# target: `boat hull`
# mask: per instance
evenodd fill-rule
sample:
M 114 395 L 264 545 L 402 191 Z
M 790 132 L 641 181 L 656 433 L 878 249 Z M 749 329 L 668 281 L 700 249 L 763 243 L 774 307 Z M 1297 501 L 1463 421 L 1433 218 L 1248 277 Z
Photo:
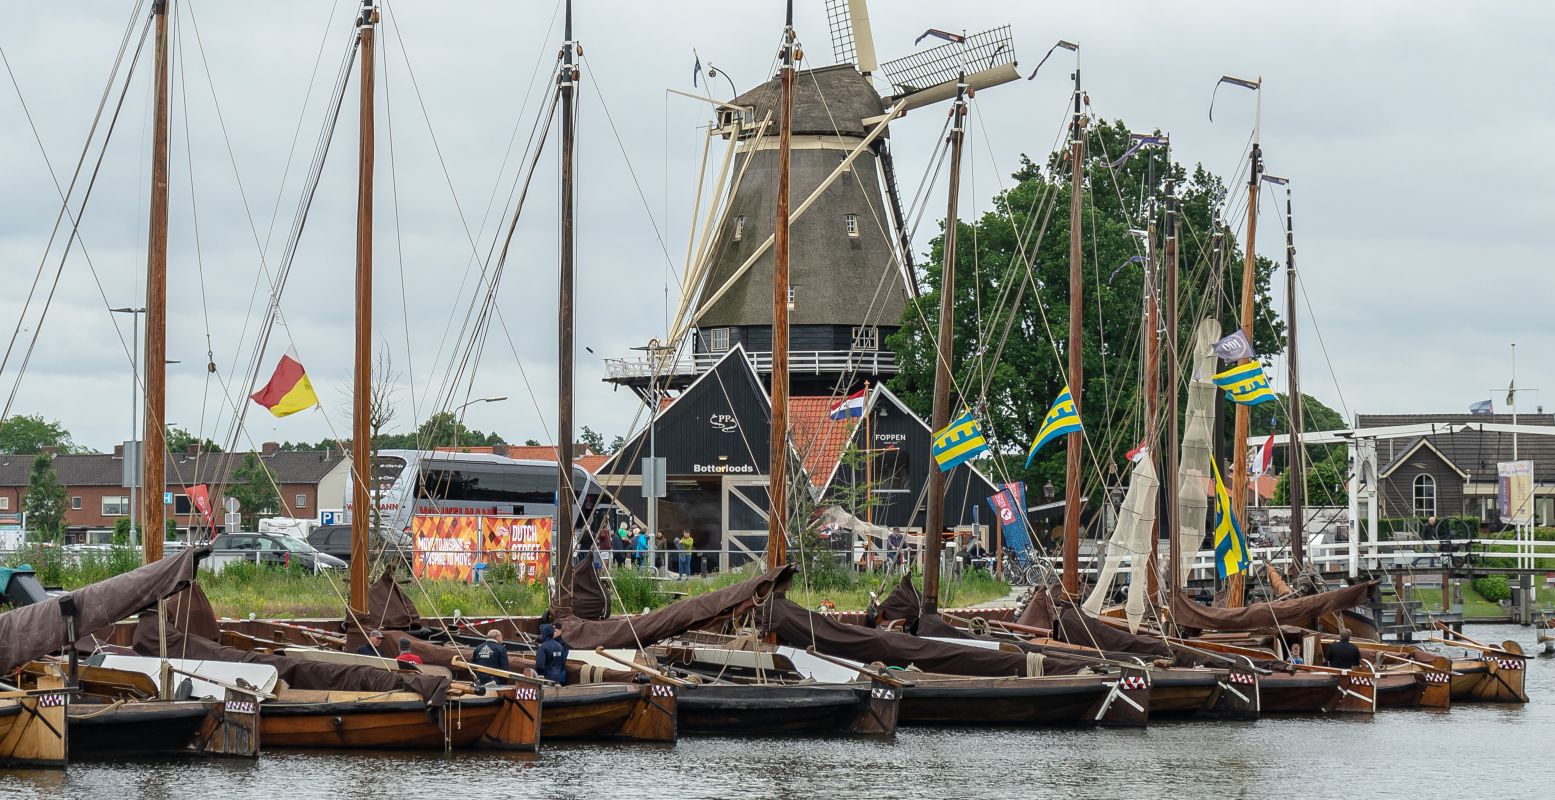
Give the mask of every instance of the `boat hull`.
M 551 740 L 606 740 L 673 743 L 678 735 L 677 693 L 672 686 L 641 684 L 585 684 L 576 686 L 546 687 L 542 707 L 542 730 L 545 738 Z
M 1322 713 L 1330 709 L 1339 693 L 1339 677 L 1335 674 L 1300 672 L 1293 674 L 1279 672 L 1262 676 L 1259 684 L 1261 712 L 1265 714 L 1304 713 Z
M 1015 726 L 1090 726 L 1097 722 L 1096 713 L 1113 690 L 1105 682 L 1091 679 L 1015 678 L 935 678 L 917 678 L 912 685 L 903 688 L 899 719 L 902 724 L 971 726 L 984 725 Z
M 847 684 L 761 685 L 721 684 L 715 685 L 682 686 L 678 700 L 678 720 L 681 733 L 697 735 L 772 735 L 807 736 L 848 735 L 858 733 L 894 733 L 896 719 L 890 720 L 889 730 L 875 731 L 859 729 L 866 720 L 871 720 L 871 689 L 867 686 Z
M 67 750 L 70 759 L 100 758 L 130 755 L 148 755 L 194 752 L 191 748 L 211 712 L 207 703 L 199 701 L 158 701 L 141 703 L 107 704 L 71 702 L 68 708 L 68 725 Z
M 1423 675 L 1417 672 L 1390 672 L 1377 674 L 1376 699 L 1378 708 L 1395 708 L 1418 707 L 1427 687 Z
M 1462 659 L 1453 661 L 1453 669 L 1457 674 L 1452 677 L 1451 690 L 1451 700 L 1458 702 L 1528 703 L 1525 686 L 1526 668 L 1526 659 L 1519 657 L 1487 657 L 1483 659 Z
M 502 709 L 503 699 L 494 696 L 453 699 L 438 716 L 421 701 L 356 701 L 312 703 L 270 702 L 263 704 L 260 717 L 262 742 L 265 748 L 396 749 L 443 749 L 447 747 L 466 747 L 476 744 Z

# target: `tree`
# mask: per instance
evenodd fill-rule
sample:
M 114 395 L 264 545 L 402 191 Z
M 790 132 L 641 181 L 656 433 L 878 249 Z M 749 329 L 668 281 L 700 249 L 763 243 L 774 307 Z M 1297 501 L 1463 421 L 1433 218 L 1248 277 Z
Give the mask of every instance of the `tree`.
M 538 440 L 531 438 L 525 440 L 524 446 L 535 447 L 540 446 L 540 442 Z
M 166 444 L 170 452 L 179 452 L 186 451 L 190 445 L 198 445 L 203 452 L 217 453 L 222 452 L 222 448 L 210 438 L 199 438 L 179 427 L 171 427 L 167 430 L 166 439 Z
M 24 503 L 28 526 L 33 534 L 42 541 L 59 541 L 64 533 L 67 505 L 65 487 L 61 484 L 54 469 L 51 455 L 40 453 L 34 459 L 29 476 L 29 486 Z
M 607 453 L 604 436 L 585 424 L 582 429 L 577 438 L 578 442 L 584 445 L 593 453 Z
M 616 435 L 610 442 L 608 450 L 604 452 L 610 454 L 614 454 L 620 451 L 625 446 L 626 442 L 624 436 Z
M 1328 452 L 1320 458 L 1314 458 L 1308 465 L 1305 484 L 1305 503 L 1315 506 L 1333 506 L 1344 505 L 1347 501 L 1348 456 L 1343 446 L 1328 446 Z M 1285 470 L 1278 478 L 1272 500 L 1273 505 L 1288 505 L 1290 501 L 1288 483 L 1292 472 Z
M 52 447 L 61 453 L 77 452 L 81 450 L 74 445 L 70 434 L 60 422 L 46 419 L 40 415 L 15 415 L 0 423 L 0 454 L 33 454 L 42 453 L 46 447 Z
M 1069 168 L 1066 155 L 1054 153 L 1043 166 L 1024 158 L 1013 188 L 993 198 L 993 211 L 959 225 L 952 369 L 958 393 L 951 406 L 972 405 L 987 426 L 992 449 L 1005 468 L 994 472 L 1036 485 L 1063 483 L 1065 447 L 1049 444 L 1026 469 L 1025 452 L 1065 382 L 1069 279 Z M 1091 452 L 1101 464 L 1081 470 L 1095 490 L 1098 478 L 1126 465 L 1122 455 L 1141 439 L 1144 427 L 1140 392 L 1142 268 L 1130 260 L 1142 251 L 1132 232 L 1149 224 L 1142 198 L 1165 196 L 1165 181 L 1175 180 L 1181 226 L 1178 342 L 1189 343 L 1194 323 L 1203 316 L 1216 316 L 1227 331 L 1236 325 L 1237 303 L 1216 301 L 1216 297 L 1240 297 L 1240 249 L 1232 236 L 1224 240 L 1221 280 L 1212 268 L 1215 208 L 1227 191 L 1223 181 L 1200 166 L 1190 172 L 1149 147 L 1115 170 L 1106 166 L 1129 146 L 1129 128 L 1120 120 L 1088 130 L 1087 188 L 1084 199 L 1083 415 Z M 897 332 L 888 339 L 900 369 L 889 385 L 912 408 L 927 419 L 931 404 L 944 240 L 936 237 L 920 277 L 920 298 L 910 302 Z M 1281 351 L 1284 327 L 1272 310 L 1268 287 L 1275 265 L 1262 257 L 1256 261 L 1254 347 L 1261 354 Z
M 273 475 L 268 468 L 254 453 L 246 453 L 242 465 L 232 471 L 228 484 L 224 489 L 224 496 L 238 500 L 244 529 L 256 531 L 260 515 L 276 513 L 280 507 L 280 501 Z

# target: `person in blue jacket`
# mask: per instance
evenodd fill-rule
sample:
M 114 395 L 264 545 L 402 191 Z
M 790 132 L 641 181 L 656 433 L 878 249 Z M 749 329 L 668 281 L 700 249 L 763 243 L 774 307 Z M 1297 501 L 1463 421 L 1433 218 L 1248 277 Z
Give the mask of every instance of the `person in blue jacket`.
M 476 665 L 505 671 L 510 669 L 507 650 L 503 642 L 503 635 L 500 630 L 493 628 L 488 632 L 487 639 L 475 648 L 471 662 Z M 505 682 L 502 678 L 488 674 L 477 674 L 477 680 L 483 683 L 490 683 L 501 684 Z
M 536 650 L 535 667 L 541 676 L 558 684 L 565 684 L 567 676 L 566 663 L 570 649 L 561 636 L 563 626 L 559 623 L 540 625 L 540 643 Z

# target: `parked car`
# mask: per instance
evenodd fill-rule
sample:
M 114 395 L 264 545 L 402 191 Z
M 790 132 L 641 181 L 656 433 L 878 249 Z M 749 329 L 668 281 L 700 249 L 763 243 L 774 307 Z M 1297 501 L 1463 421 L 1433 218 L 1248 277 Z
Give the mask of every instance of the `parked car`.
M 402 565 L 409 565 L 411 558 L 411 540 L 407 534 L 388 528 L 381 527 L 369 532 L 368 550 L 375 558 L 384 555 L 395 560 Z M 329 525 L 316 528 L 308 537 L 308 543 L 314 548 L 349 564 L 351 557 L 351 525 Z
M 217 568 L 238 560 L 281 566 L 299 563 L 315 571 L 326 569 L 345 569 L 348 565 L 344 561 L 319 551 L 302 539 L 282 534 L 245 532 L 232 532 L 219 535 L 212 542 L 212 567 Z

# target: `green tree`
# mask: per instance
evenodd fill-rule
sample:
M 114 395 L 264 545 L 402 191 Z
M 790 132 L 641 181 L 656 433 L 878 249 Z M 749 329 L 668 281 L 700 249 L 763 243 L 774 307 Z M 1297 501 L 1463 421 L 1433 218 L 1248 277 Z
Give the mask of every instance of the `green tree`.
M 281 506 L 273 474 L 254 453 L 248 453 L 240 466 L 233 471 L 224 492 L 225 497 L 236 499 L 239 503 L 239 509 L 245 530 L 256 530 L 260 515 L 276 513 Z
M 538 440 L 531 438 L 525 440 L 524 445 L 525 446 L 533 447 L 540 446 L 540 442 Z
M 625 446 L 626 442 L 624 436 L 616 435 L 610 442 L 608 450 L 603 452 L 610 454 L 613 454 L 620 451 Z
M 41 453 L 34 459 L 29 476 L 29 486 L 24 503 L 28 528 L 35 537 L 44 541 L 57 541 L 61 539 L 65 528 L 65 516 L 67 508 L 66 490 L 59 480 L 53 465 L 51 456 Z
M 222 448 L 211 439 L 197 437 L 193 434 L 179 427 L 170 427 L 167 432 L 166 439 L 166 444 L 169 450 L 175 453 L 185 451 L 191 445 L 199 445 L 204 452 L 215 453 L 222 453 Z
M 469 447 L 499 445 L 508 443 L 501 435 L 495 432 L 487 433 L 469 428 L 459 421 L 455 413 L 448 411 L 434 413 L 413 432 L 383 435 L 375 440 L 379 449 L 431 449 L 450 446 Z M 341 440 L 341 446 L 350 447 L 349 440 Z
M 114 531 L 112 538 L 112 544 L 116 546 L 128 546 L 132 541 L 132 532 L 135 527 L 128 516 L 115 518 Z
M 46 419 L 40 415 L 15 415 L 0 423 L 0 454 L 39 454 L 47 447 L 52 447 L 62 454 L 81 451 L 73 442 L 69 432 L 60 422 Z
M 604 436 L 585 424 L 582 429 L 577 438 L 578 442 L 588 447 L 591 452 L 598 453 L 607 453 Z
M 952 369 L 957 390 L 952 407 L 973 406 L 988 426 L 993 450 L 1005 468 L 997 473 L 1027 480 L 1028 485 L 1063 484 L 1065 447 L 1048 444 L 1027 470 L 1025 452 L 1065 382 L 1069 280 L 1069 167 L 1066 154 L 1054 153 L 1043 166 L 1023 158 L 1014 187 L 993 198 L 993 210 L 959 225 Z M 1237 303 L 1219 299 L 1240 297 L 1241 255 L 1234 235 L 1222 238 L 1219 276 L 1214 268 L 1215 211 L 1227 194 L 1224 181 L 1199 166 L 1190 171 L 1149 147 L 1115 170 L 1106 166 L 1128 147 L 1130 129 L 1120 120 L 1088 130 L 1087 188 L 1082 202 L 1084 415 L 1089 451 L 1101 463 L 1081 470 L 1094 490 L 1098 474 L 1109 476 L 1126 464 L 1122 455 L 1141 439 L 1144 426 L 1139 386 L 1144 273 L 1132 260 L 1143 251 L 1133 231 L 1147 228 L 1153 208 L 1145 199 L 1165 196 L 1167 180 L 1174 181 L 1180 219 L 1179 344 L 1190 342 L 1193 324 L 1203 316 L 1216 316 L 1227 331 L 1236 325 Z M 936 237 L 920 274 L 920 298 L 910 302 L 897 332 L 888 339 L 901 371 L 889 384 L 918 414 L 929 417 L 944 242 Z M 1253 344 L 1259 353 L 1277 353 L 1284 347 L 1284 327 L 1272 310 L 1268 287 L 1275 264 L 1259 257 L 1254 273 L 1255 320 Z

